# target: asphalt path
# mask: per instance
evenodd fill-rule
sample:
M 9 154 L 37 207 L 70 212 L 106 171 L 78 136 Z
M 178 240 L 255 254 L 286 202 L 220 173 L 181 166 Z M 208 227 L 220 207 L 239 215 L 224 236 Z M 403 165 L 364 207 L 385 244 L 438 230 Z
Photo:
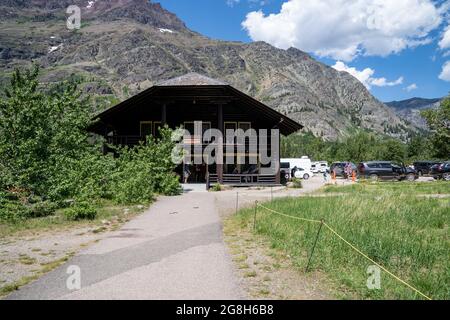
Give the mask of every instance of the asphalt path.
M 110 236 L 75 256 L 63 265 L 32 283 L 11 294 L 7 299 L 47 300 L 52 299 L 62 300 L 67 299 L 109 300 L 124 299 L 180 300 L 189 299 L 222 300 L 245 299 L 233 271 L 232 261 L 222 240 L 222 228 L 215 202 L 215 195 L 198 189 L 176 197 L 165 197 L 160 199 L 144 214 L 132 220 Z M 81 288 L 77 289 L 78 282 Z

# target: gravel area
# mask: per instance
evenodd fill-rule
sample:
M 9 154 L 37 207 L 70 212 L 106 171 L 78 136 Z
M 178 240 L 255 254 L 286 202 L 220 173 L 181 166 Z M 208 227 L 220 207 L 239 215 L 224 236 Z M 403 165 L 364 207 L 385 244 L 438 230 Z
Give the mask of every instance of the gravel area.
M 103 233 L 97 233 L 98 227 L 86 227 L 82 228 L 68 229 L 49 232 L 43 232 L 30 236 L 17 236 L 0 239 L 0 288 L 12 285 L 27 277 L 32 277 L 41 273 L 44 268 L 50 264 L 66 259 L 87 246 L 107 236 Z

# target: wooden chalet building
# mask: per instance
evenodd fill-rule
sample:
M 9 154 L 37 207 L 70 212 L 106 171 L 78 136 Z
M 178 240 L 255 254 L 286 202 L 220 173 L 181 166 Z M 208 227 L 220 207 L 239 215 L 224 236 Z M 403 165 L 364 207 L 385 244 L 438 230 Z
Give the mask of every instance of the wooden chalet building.
M 134 146 L 150 134 L 157 134 L 159 128 L 166 125 L 173 129 L 183 127 L 193 133 L 194 127 L 199 126 L 203 132 L 211 128 L 219 129 L 222 133 L 229 129 L 241 129 L 245 131 L 251 128 L 256 130 L 263 129 L 279 129 L 281 135 L 289 135 L 302 129 L 301 125 L 269 107 L 225 83 L 195 73 L 192 73 L 160 83 L 125 101 L 105 111 L 94 118 L 95 123 L 90 130 L 95 133 L 104 136 L 109 144 Z M 269 153 L 274 152 L 278 160 L 277 169 L 271 174 L 261 174 L 261 165 L 230 164 L 219 165 L 191 165 L 188 171 L 192 172 L 188 182 L 213 184 L 218 183 L 237 186 L 274 185 L 280 185 L 279 150 L 272 150 L 269 144 Z M 205 144 L 201 139 L 193 139 L 183 142 L 193 149 L 196 144 Z M 218 141 L 219 147 L 224 157 L 230 155 L 225 153 L 227 141 Z M 183 165 L 177 171 L 182 175 Z M 249 156 L 249 148 L 246 148 L 246 156 Z M 232 156 L 238 156 L 236 150 Z M 262 150 L 258 150 L 258 159 Z

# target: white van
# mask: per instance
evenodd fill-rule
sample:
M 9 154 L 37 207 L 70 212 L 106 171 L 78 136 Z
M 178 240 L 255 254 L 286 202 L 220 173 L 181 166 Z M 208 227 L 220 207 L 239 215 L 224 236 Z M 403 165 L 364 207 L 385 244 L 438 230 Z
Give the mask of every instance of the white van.
M 289 163 L 290 166 L 289 173 L 296 167 L 298 169 L 302 169 L 301 171 L 305 173 L 304 176 L 309 178 L 313 175 L 311 171 L 312 163 L 312 161 L 307 156 L 303 156 L 305 157 L 294 159 L 296 158 L 284 159 L 280 159 L 281 163 Z

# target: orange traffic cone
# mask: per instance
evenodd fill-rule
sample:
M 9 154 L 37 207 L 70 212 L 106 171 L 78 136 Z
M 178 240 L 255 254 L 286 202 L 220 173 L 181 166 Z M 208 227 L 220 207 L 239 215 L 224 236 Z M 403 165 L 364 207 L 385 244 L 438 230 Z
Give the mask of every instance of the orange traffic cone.
M 352 173 L 352 182 L 356 182 L 356 173 L 354 170 Z

